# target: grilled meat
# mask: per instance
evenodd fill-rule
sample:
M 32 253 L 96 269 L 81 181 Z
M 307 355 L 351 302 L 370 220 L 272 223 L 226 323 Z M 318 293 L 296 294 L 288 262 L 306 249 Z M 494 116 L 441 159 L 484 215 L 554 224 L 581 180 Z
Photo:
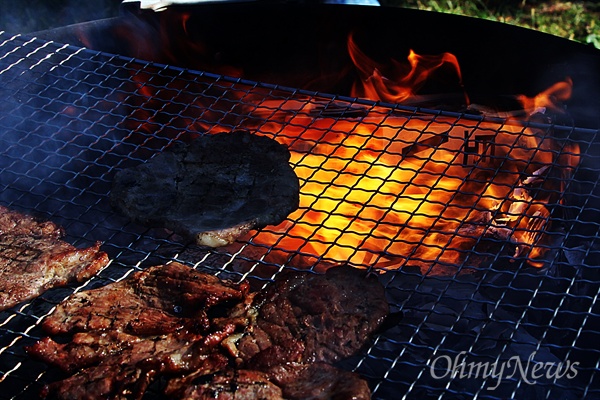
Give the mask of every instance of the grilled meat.
M 250 309 L 252 326 L 237 343 L 237 355 L 249 365 L 261 369 L 289 362 L 301 362 L 308 363 L 317 362 L 332 363 L 356 353 L 379 327 L 389 312 L 384 290 L 375 276 L 366 277 L 364 271 L 348 267 L 337 267 L 328 270 L 325 274 L 316 274 L 301 272 L 292 272 L 282 273 L 274 283 L 257 294 Z
M 277 385 L 271 382 L 268 374 L 259 371 L 229 368 L 214 374 L 207 374 L 203 371 L 199 371 L 179 378 L 175 378 L 170 380 L 166 389 L 166 393 L 169 398 L 191 400 L 255 400 L 259 399 L 272 400 L 283 400 L 282 391 Z
M 135 273 L 132 277 L 95 290 L 76 293 L 58 306 L 53 314 L 44 320 L 43 329 L 52 334 L 64 334 L 78 332 L 95 332 L 101 330 L 110 330 L 138 335 L 165 334 L 184 329 L 196 332 L 205 332 L 209 324 L 207 310 L 220 303 L 243 298 L 248 284 L 237 285 L 221 280 L 214 276 L 196 271 L 180 263 L 171 263 L 164 266 L 157 266 Z
M 204 371 L 193 373 L 180 378 L 171 379 L 166 389 L 167 395 L 171 398 L 186 400 L 208 400 L 212 399 L 225 400 L 254 400 L 258 399 L 279 400 L 315 400 L 344 399 L 365 400 L 370 399 L 370 391 L 367 382 L 354 373 L 344 371 L 324 363 L 316 363 L 300 364 L 292 363 L 279 365 L 266 372 L 262 371 L 230 368 L 214 374 L 205 374 Z
M 289 163 L 290 154 L 286 148 L 271 139 L 242 131 L 201 136 L 188 145 L 166 151 L 145 163 L 130 169 L 123 170 L 116 174 L 110 196 L 111 204 L 122 213 L 138 223 L 165 228 L 177 233 L 188 240 L 205 246 L 216 247 L 232 243 L 237 238 L 252 229 L 282 222 L 286 216 L 297 208 L 299 203 L 299 182 Z
M 366 400 L 371 398 L 371 392 L 367 382 L 355 373 L 345 371 L 325 363 L 287 363 L 271 368 L 268 372 L 269 379 L 282 389 L 283 398 L 290 400 L 322 400 L 339 399 Z
M 305 272 L 283 273 L 263 291 L 249 293 L 248 283 L 233 284 L 177 263 L 171 263 L 138 272 L 124 280 L 93 290 L 75 294 L 58 306 L 54 313 L 45 319 L 41 327 L 55 335 L 71 335 L 71 342 L 59 342 L 47 337 L 27 349 L 30 354 L 59 367 L 72 375 L 66 379 L 47 385 L 43 394 L 59 398 L 84 399 L 89 392 L 106 399 L 140 399 L 150 383 L 161 376 L 167 379 L 166 395 L 177 399 L 284 398 L 289 399 L 370 398 L 367 383 L 355 374 L 339 370 L 327 364 L 356 353 L 383 321 L 388 309 L 383 289 L 376 279 L 364 277 L 366 272 L 347 267 L 332 268 L 322 275 Z
M 62 228 L 51 222 L 38 220 L 30 216 L 0 206 L 0 311 L 12 307 L 22 302 L 36 297 L 51 288 L 65 285 L 75 282 L 80 282 L 94 275 L 108 263 L 108 256 L 99 250 L 100 243 L 84 249 L 79 249 L 61 240 L 64 233 Z
M 45 319 L 42 326 L 46 331 L 55 335 L 73 335 L 69 343 L 59 343 L 50 338 L 44 338 L 26 350 L 32 355 L 71 373 L 77 372 L 68 378 L 48 385 L 43 394 L 61 398 L 87 398 L 85 393 L 94 393 L 98 398 L 121 399 L 137 399 L 142 397 L 148 385 L 159 375 L 204 370 L 209 374 L 227 367 L 228 359 L 218 348 L 221 341 L 235 331 L 234 325 L 223 324 L 219 330 L 211 329 L 209 314 L 223 312 L 218 309 L 228 303 L 241 300 L 249 289 L 246 283 L 237 285 L 200 272 L 178 263 L 171 263 L 138 272 L 126 279 L 94 290 L 76 293 L 59 305 L 53 314 Z
M 205 343 L 201 337 L 184 332 L 179 332 L 171 334 L 137 338 L 134 343 L 127 342 L 122 351 L 113 354 L 105 355 L 98 351 L 96 354 L 101 357 L 99 363 L 85 367 L 66 379 L 46 385 L 41 395 L 61 399 L 141 399 L 151 383 L 162 375 L 194 371 L 199 371 L 203 374 L 212 374 L 227 368 L 228 358 L 212 346 Z

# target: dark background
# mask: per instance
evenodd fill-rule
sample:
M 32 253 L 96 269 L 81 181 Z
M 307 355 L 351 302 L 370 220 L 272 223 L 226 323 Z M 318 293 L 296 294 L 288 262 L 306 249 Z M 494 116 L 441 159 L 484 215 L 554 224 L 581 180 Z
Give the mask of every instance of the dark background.
M 600 50 L 600 1 L 568 0 L 482 0 L 473 1 L 458 0 L 378 0 L 383 5 L 443 12 L 499 21 L 538 30 L 584 43 L 592 44 Z M 75 23 L 111 17 L 119 15 L 122 0 L 0 0 L 0 29 L 12 33 L 29 33 Z M 322 0 L 268 0 L 272 3 L 318 3 Z
M 29 33 L 86 21 L 107 18 L 119 15 L 122 0 L 18 0 L 0 0 L 0 30 L 9 33 Z

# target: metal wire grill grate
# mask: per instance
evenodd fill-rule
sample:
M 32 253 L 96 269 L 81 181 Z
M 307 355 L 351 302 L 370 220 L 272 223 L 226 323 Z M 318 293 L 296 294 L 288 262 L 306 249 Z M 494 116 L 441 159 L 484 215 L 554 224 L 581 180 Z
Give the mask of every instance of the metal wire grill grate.
M 112 260 L 108 268 L 81 286 L 51 290 L 37 299 L 0 313 L 0 381 L 2 398 L 33 398 L 43 383 L 60 376 L 58 372 L 28 358 L 23 349 L 44 335 L 37 326 L 55 305 L 71 293 L 122 279 L 134 270 L 175 259 L 235 280 L 246 278 L 260 286 L 288 267 L 318 269 L 341 262 L 364 268 L 379 267 L 393 311 L 403 312 L 402 322 L 382 333 L 363 353 L 341 363 L 370 380 L 374 398 L 577 398 L 599 396 L 600 338 L 598 217 L 599 131 L 547 124 L 546 120 L 519 121 L 397 106 L 308 92 L 179 69 L 20 36 L 1 35 L 0 68 L 1 204 L 55 221 L 65 228 L 68 240 L 79 247 L 100 240 Z M 282 224 L 252 232 L 232 246 L 214 250 L 186 246 L 170 232 L 135 225 L 113 211 L 107 201 L 115 172 L 140 163 L 169 147 L 175 141 L 189 141 L 199 134 L 245 129 L 276 139 L 290 148 L 293 165 L 301 183 L 301 207 Z M 542 362 L 547 366 L 532 377 L 532 365 Z

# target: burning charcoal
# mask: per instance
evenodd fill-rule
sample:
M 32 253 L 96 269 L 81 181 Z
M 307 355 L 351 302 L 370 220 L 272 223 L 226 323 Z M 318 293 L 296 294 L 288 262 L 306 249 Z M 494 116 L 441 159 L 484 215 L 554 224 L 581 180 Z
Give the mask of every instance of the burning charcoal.
M 188 145 L 161 154 L 146 163 L 133 168 L 120 171 L 115 177 L 110 197 L 113 206 L 134 221 L 152 226 L 167 228 L 200 245 L 216 247 L 232 243 L 240 236 L 254 228 L 282 222 L 299 205 L 299 182 L 289 163 L 290 154 L 285 147 L 266 137 L 254 135 L 244 131 L 201 136 Z
M 499 228 L 508 232 L 507 236 L 516 246 L 514 257 L 525 256 L 535 258 L 541 255 L 544 251 L 539 242 L 543 239 L 543 234 L 549 225 L 550 213 L 544 203 L 535 199 L 530 192 L 531 185 L 543 181 L 543 174 L 548 170 L 548 166 L 543 166 L 524 179 L 516 186 L 503 203 L 497 205 L 494 211 L 494 217 L 489 220 L 491 227 Z

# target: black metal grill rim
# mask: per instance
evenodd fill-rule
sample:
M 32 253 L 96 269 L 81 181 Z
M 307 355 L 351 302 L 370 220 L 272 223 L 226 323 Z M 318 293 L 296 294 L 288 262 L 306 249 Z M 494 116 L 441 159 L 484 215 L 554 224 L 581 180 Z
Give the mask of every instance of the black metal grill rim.
M 37 299 L 0 313 L 0 372 L 3 398 L 32 398 L 43 382 L 56 377 L 55 371 L 27 358 L 21 347 L 43 336 L 38 326 L 45 314 L 70 293 L 116 281 L 145 266 L 176 259 L 226 278 L 254 280 L 259 286 L 274 278 L 280 269 L 295 268 L 288 262 L 298 256 L 314 263 L 336 259 L 304 249 L 293 251 L 283 248 L 279 239 L 272 245 L 256 242 L 253 236 L 235 251 L 219 250 L 198 255 L 198 249 L 184 247 L 170 233 L 138 226 L 115 214 L 104 202 L 114 171 L 142 162 L 171 143 L 194 134 L 194 122 L 229 130 L 252 118 L 258 130 L 276 137 L 287 135 L 282 130 L 272 133 L 266 127 L 281 109 L 264 105 L 267 100 L 323 105 L 317 112 L 291 111 L 290 121 L 278 122 L 281 127 L 308 128 L 292 120 L 297 117 L 337 119 L 328 114 L 327 106 L 343 107 L 357 120 L 353 133 L 359 136 L 358 126 L 374 126 L 367 117 L 384 114 L 382 129 L 408 129 L 412 118 L 455 127 L 474 128 L 469 123 L 507 125 L 507 120 L 444 111 L 416 108 L 307 91 L 177 68 L 20 36 L 0 38 L 4 56 L 0 57 L 0 90 L 6 101 L 0 105 L 0 139 L 7 148 L 1 158 L 1 203 L 60 222 L 76 246 L 102 240 L 113 261 L 102 273 L 80 286 L 51 290 Z M 375 398 L 419 397 L 452 398 L 459 396 L 490 398 L 544 394 L 536 397 L 598 395 L 598 372 L 600 353 L 595 345 L 600 327 L 598 304 L 598 222 L 593 218 L 598 212 L 598 130 L 530 123 L 521 128 L 551 130 L 558 137 L 579 144 L 584 161 L 577 169 L 577 179 L 566 184 L 583 186 L 584 191 L 569 190 L 569 195 L 580 199 L 580 204 L 559 206 L 565 216 L 553 219 L 567 228 L 547 233 L 563 244 L 549 246 L 552 252 L 548 268 L 541 271 L 522 266 L 526 258 L 516 262 L 515 268 L 506 268 L 509 257 L 492 251 L 461 250 L 468 258 L 458 269 L 475 270 L 475 275 L 426 276 L 412 266 L 398 271 L 388 268 L 382 276 L 392 307 L 405 313 L 404 323 L 383 333 L 362 353 L 341 364 L 369 378 Z M 471 356 L 487 360 L 505 359 L 514 354 L 526 359 L 532 350 L 559 363 L 571 357 L 582 362 L 578 379 L 541 382 L 532 386 L 517 378 L 505 379 L 496 391 L 487 391 L 489 380 L 432 379 L 429 366 L 436 355 L 457 355 L 466 348 Z M 312 126 L 327 145 L 326 133 L 342 133 L 334 123 L 328 127 Z M 283 265 L 263 257 L 278 248 L 284 249 Z M 152 90 L 159 101 L 170 100 L 158 108 L 141 89 Z M 331 141 L 328 145 L 340 149 L 362 150 L 357 146 Z M 339 172 L 332 168 L 317 165 L 307 181 L 318 172 Z M 329 188 L 354 189 L 353 184 L 322 183 Z M 484 267 L 470 262 L 472 257 L 492 258 Z M 415 254 L 400 255 L 407 260 L 432 261 Z M 276 268 L 265 276 L 255 273 L 263 267 Z M 239 262 L 251 265 L 245 270 L 230 268 Z M 401 127 L 392 119 L 399 115 L 407 118 Z M 261 250 L 256 257 L 244 253 L 248 248 Z M 351 251 L 354 247 L 340 242 L 332 245 Z M 383 253 L 367 251 L 374 259 L 387 256 Z M 149 131 L 143 125 L 149 123 L 147 113 L 154 117 Z M 200 97 L 208 104 L 184 101 Z M 260 108 L 268 114 L 249 115 Z M 329 155 L 330 159 L 346 160 L 343 156 Z M 453 264 L 437 260 L 439 264 L 452 268 Z M 41 160 L 26 159 L 41 153 Z M 411 182 L 427 191 L 428 185 Z M 442 201 L 428 200 L 433 205 L 443 205 Z M 444 233 L 433 227 L 427 233 Z M 465 235 L 457 231 L 450 239 Z M 573 239 L 577 247 L 564 244 Z M 253 102 L 258 93 L 264 100 Z M 328 198 L 326 192 L 314 200 Z M 134 137 L 141 145 L 127 141 Z M 238 112 L 246 106 L 251 112 Z M 373 206 L 385 213 L 385 207 Z

